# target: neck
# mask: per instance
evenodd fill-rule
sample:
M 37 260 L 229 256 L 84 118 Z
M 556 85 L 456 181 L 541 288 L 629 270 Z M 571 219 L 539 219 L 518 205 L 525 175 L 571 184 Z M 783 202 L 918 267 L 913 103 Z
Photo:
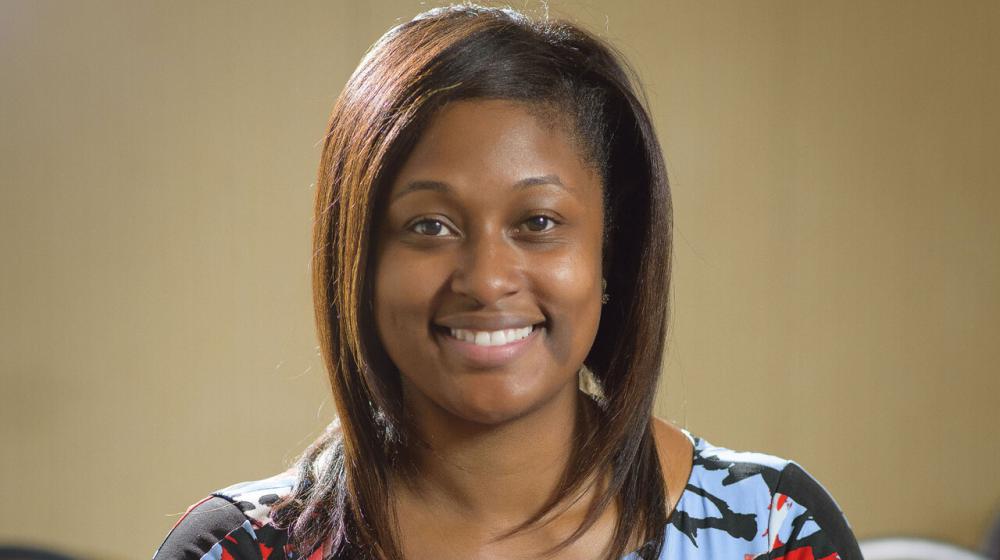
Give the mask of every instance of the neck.
M 499 424 L 486 425 L 465 421 L 434 405 L 412 406 L 410 412 L 420 444 L 412 445 L 411 460 L 414 467 L 411 477 L 402 482 L 406 492 L 430 513 L 459 516 L 463 519 L 476 519 L 494 526 L 507 526 L 522 522 L 538 511 L 553 494 L 568 465 L 585 411 L 585 398 L 574 386 L 571 390 L 556 396 L 553 401 L 535 411 Z

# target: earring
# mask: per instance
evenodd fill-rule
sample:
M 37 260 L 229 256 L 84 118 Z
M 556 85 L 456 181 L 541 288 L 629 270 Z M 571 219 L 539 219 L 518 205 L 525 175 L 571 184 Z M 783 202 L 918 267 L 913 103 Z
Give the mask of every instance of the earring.
M 583 364 L 578 371 L 578 382 L 579 390 L 592 398 L 603 410 L 607 405 L 607 399 L 601 382 L 593 372 Z
M 602 294 L 601 299 L 602 305 L 608 304 L 610 297 L 606 290 L 607 290 L 607 283 L 606 279 L 602 278 Z

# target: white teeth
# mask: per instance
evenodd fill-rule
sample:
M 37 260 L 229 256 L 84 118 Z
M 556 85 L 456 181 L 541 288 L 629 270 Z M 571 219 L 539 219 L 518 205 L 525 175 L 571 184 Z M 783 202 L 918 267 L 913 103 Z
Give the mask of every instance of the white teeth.
M 482 346 L 498 346 L 507 344 L 524 338 L 531 334 L 533 330 L 533 326 L 527 326 L 519 329 L 510 329 L 494 331 L 474 331 L 463 329 L 450 329 L 451 336 L 460 340 Z
M 489 341 L 490 345 L 502 345 L 507 343 L 507 337 L 504 331 L 499 331 L 491 332 L 489 336 Z M 477 337 L 478 340 L 478 334 Z

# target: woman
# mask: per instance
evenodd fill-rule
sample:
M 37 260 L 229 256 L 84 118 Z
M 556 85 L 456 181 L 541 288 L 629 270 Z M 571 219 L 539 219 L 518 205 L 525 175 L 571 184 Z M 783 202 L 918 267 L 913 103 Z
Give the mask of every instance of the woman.
M 615 559 L 631 554 L 640 558 L 859 558 L 855 541 L 841 513 L 823 488 L 794 464 L 773 457 L 722 450 L 651 416 L 666 333 L 671 254 L 671 205 L 663 159 L 652 125 L 621 60 L 604 43 L 568 23 L 531 21 L 511 10 L 464 6 L 432 10 L 388 32 L 361 62 L 333 109 L 319 173 L 314 244 L 314 296 L 320 340 L 340 418 L 288 473 L 223 489 L 189 509 L 159 550 L 155 558 L 530 558 Z

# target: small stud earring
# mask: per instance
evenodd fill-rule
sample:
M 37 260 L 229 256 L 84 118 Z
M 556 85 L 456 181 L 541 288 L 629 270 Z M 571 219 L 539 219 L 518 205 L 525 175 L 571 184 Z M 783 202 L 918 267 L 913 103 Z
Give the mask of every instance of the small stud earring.
M 602 294 L 601 299 L 602 305 L 608 304 L 610 297 L 606 290 L 607 290 L 607 283 L 606 279 L 602 278 Z

